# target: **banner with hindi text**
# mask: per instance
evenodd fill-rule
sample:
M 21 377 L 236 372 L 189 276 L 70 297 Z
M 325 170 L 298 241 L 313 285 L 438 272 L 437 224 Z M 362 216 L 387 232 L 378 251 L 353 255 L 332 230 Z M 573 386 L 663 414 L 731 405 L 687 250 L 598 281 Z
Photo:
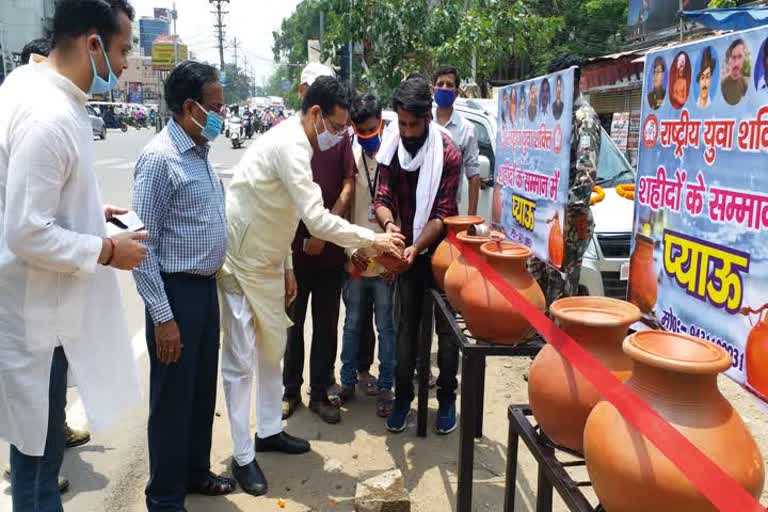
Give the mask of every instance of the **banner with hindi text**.
M 768 86 L 766 76 L 768 28 L 758 28 L 652 52 L 647 55 L 642 106 L 639 160 L 635 199 L 635 233 L 631 255 L 629 299 L 642 309 L 646 322 L 657 328 L 697 336 L 723 347 L 733 358 L 728 375 L 763 398 L 768 399 L 768 248 Z
M 497 164 L 493 206 L 493 223 L 502 227 L 509 239 L 528 246 L 536 256 L 557 268 L 562 268 L 564 250 L 563 223 L 568 194 L 575 68 L 566 70 L 505 87 L 499 90 L 499 128 L 497 134 Z

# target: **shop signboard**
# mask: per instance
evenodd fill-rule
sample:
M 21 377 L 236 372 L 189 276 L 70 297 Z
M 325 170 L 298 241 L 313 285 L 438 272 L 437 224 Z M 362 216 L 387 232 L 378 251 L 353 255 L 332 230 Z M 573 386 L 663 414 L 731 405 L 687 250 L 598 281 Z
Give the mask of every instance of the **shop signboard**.
M 629 0 L 628 19 L 628 38 L 633 39 L 642 38 L 651 33 L 663 31 L 672 27 L 676 24 L 681 6 L 678 0 Z M 682 10 L 695 10 L 707 8 L 710 0 L 682 0 Z
M 138 104 L 143 104 L 143 84 L 139 82 L 128 82 L 127 84 L 126 93 L 127 103 Z
M 643 93 L 638 174 L 635 199 L 635 233 L 631 255 L 629 299 L 642 309 L 646 322 L 657 328 L 697 336 L 723 347 L 733 359 L 728 375 L 763 398 L 768 399 L 768 180 L 768 88 L 766 81 L 768 28 L 758 28 L 649 53 Z
M 155 70 L 172 70 L 176 64 L 188 60 L 189 56 L 188 47 L 179 41 L 175 46 L 173 36 L 160 36 L 152 43 L 152 65 Z M 178 62 L 176 58 L 176 52 L 178 49 Z
M 610 135 L 617 147 L 624 153 L 627 151 L 629 130 L 630 114 L 627 112 L 622 112 L 618 113 L 614 113 L 612 118 Z
M 497 135 L 497 181 L 494 193 L 494 223 L 501 226 L 509 239 L 530 247 L 536 256 L 557 268 L 561 268 L 564 254 L 563 223 L 568 194 L 575 68 L 566 70 L 505 87 L 499 91 L 499 112 L 500 128 Z

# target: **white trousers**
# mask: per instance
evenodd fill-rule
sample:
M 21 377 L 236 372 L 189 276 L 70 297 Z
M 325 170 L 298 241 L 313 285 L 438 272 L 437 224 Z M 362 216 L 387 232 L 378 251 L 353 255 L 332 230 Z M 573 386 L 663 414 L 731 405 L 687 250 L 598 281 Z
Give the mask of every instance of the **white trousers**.
M 257 380 L 256 403 L 256 431 L 261 439 L 280 433 L 283 430 L 281 404 L 283 392 L 282 371 L 280 363 L 271 364 L 259 357 L 256 335 L 253 325 L 253 317 L 251 308 L 245 296 L 222 291 L 222 318 L 223 342 L 221 363 L 223 384 L 230 423 L 233 442 L 234 459 L 240 467 L 246 465 L 255 459 L 254 439 L 250 429 L 251 395 L 255 371 Z

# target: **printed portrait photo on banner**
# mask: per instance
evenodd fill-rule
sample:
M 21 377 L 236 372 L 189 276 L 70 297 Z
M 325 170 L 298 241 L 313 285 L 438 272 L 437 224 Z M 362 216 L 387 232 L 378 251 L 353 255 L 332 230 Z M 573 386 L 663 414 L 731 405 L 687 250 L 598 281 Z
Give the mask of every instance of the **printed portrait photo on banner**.
M 757 91 L 763 94 L 768 93 L 768 73 L 765 72 L 768 70 L 768 39 L 766 39 L 761 46 L 755 65 L 754 78 L 755 87 Z
M 723 76 L 721 88 L 723 97 L 726 102 L 731 105 L 737 105 L 747 93 L 749 86 L 748 78 L 751 73 L 751 66 L 749 49 L 746 43 L 743 39 L 739 38 L 730 43 L 726 51 L 723 60 L 724 64 L 722 72 Z
M 541 82 L 540 88 L 539 99 L 539 108 L 543 116 L 548 115 L 551 101 L 551 92 L 549 80 L 545 77 Z
M 656 110 L 661 107 L 666 96 L 666 90 L 664 85 L 667 77 L 666 66 L 663 57 L 659 56 L 653 60 L 653 65 L 650 69 L 646 89 L 650 91 L 647 95 L 648 103 L 652 110 Z
M 518 101 L 518 115 L 522 123 L 525 116 L 527 101 L 526 103 L 526 90 L 525 85 L 520 87 Z
M 675 109 L 679 109 L 684 106 L 689 96 L 691 81 L 691 67 L 690 60 L 685 52 L 681 52 L 676 55 L 670 71 L 669 87 L 670 91 L 670 102 Z
M 527 110 L 528 118 L 530 121 L 534 121 L 538 112 L 538 100 L 537 87 L 535 83 L 530 84 L 529 92 Z
M 502 94 L 502 100 L 499 105 L 499 115 L 501 119 L 503 128 L 508 129 L 512 123 L 508 113 L 510 109 L 509 106 L 509 90 L 505 89 Z
M 514 125 L 517 121 L 517 96 L 516 89 L 512 88 L 509 92 L 508 104 L 510 124 Z
M 555 83 L 555 99 L 553 103 L 553 114 L 555 119 L 559 120 L 562 115 L 564 105 L 562 100 L 563 88 L 562 76 L 557 76 Z
M 707 109 L 710 105 L 712 100 L 711 91 L 716 90 L 719 82 L 719 64 L 716 58 L 715 50 L 711 47 L 706 47 L 703 51 L 696 68 L 696 79 L 693 85 L 694 90 L 694 94 L 697 99 L 697 106 L 702 109 Z

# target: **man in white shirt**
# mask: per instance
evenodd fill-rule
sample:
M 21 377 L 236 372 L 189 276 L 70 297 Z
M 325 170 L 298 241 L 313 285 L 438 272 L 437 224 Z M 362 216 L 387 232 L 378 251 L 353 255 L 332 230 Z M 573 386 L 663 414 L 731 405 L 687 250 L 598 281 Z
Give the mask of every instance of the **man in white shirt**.
M 320 187 L 313 180 L 310 162 L 314 152 L 330 150 L 341 141 L 347 128 L 350 95 L 342 83 L 331 77 L 319 77 L 304 95 L 301 115 L 293 116 L 272 129 L 253 143 L 235 169 L 226 199 L 228 248 L 224 266 L 218 277 L 222 298 L 222 326 L 224 333 L 222 352 L 222 373 L 234 447 L 233 475 L 245 492 L 255 495 L 267 493 L 267 482 L 255 459 L 255 451 L 277 451 L 285 453 L 301 453 L 309 450 L 309 443 L 283 432 L 281 402 L 282 393 L 281 364 L 286 344 L 286 329 L 291 325 L 284 309 L 297 297 L 296 280 L 292 270 L 291 243 L 300 219 L 304 222 L 311 235 L 346 248 L 372 247 L 375 254 L 387 252 L 400 255 L 403 244 L 400 234 L 374 234 L 372 230 L 352 225 L 324 208 Z M 256 441 L 250 434 L 250 409 L 254 372 L 258 375 L 257 396 Z
M 467 215 L 476 215 L 480 187 L 479 164 L 479 146 L 473 125 L 467 121 L 455 110 L 453 105 L 458 94 L 458 88 L 460 81 L 460 77 L 457 67 L 447 65 L 439 68 L 433 76 L 432 92 L 436 106 L 433 112 L 433 117 L 435 121 L 449 132 L 456 148 L 462 153 L 462 172 L 467 178 L 469 191 Z M 458 190 L 460 195 L 461 185 Z
M 54 17 L 52 39 L 54 48 L 48 61 L 22 66 L 10 75 L 0 89 L 0 290 L 0 415 L 0 436 L 11 443 L 12 491 L 14 511 L 63 511 L 57 481 L 65 446 L 64 419 L 68 370 L 73 374 L 93 428 L 103 428 L 139 399 L 139 386 L 116 275 L 111 267 L 126 270 L 136 267 L 144 257 L 143 234 L 125 233 L 108 239 L 105 221 L 126 210 L 103 206 L 94 169 L 92 130 L 85 107 L 89 93 L 106 93 L 117 84 L 117 75 L 127 68 L 127 57 L 131 49 L 131 21 L 134 11 L 125 0 L 59 0 Z

